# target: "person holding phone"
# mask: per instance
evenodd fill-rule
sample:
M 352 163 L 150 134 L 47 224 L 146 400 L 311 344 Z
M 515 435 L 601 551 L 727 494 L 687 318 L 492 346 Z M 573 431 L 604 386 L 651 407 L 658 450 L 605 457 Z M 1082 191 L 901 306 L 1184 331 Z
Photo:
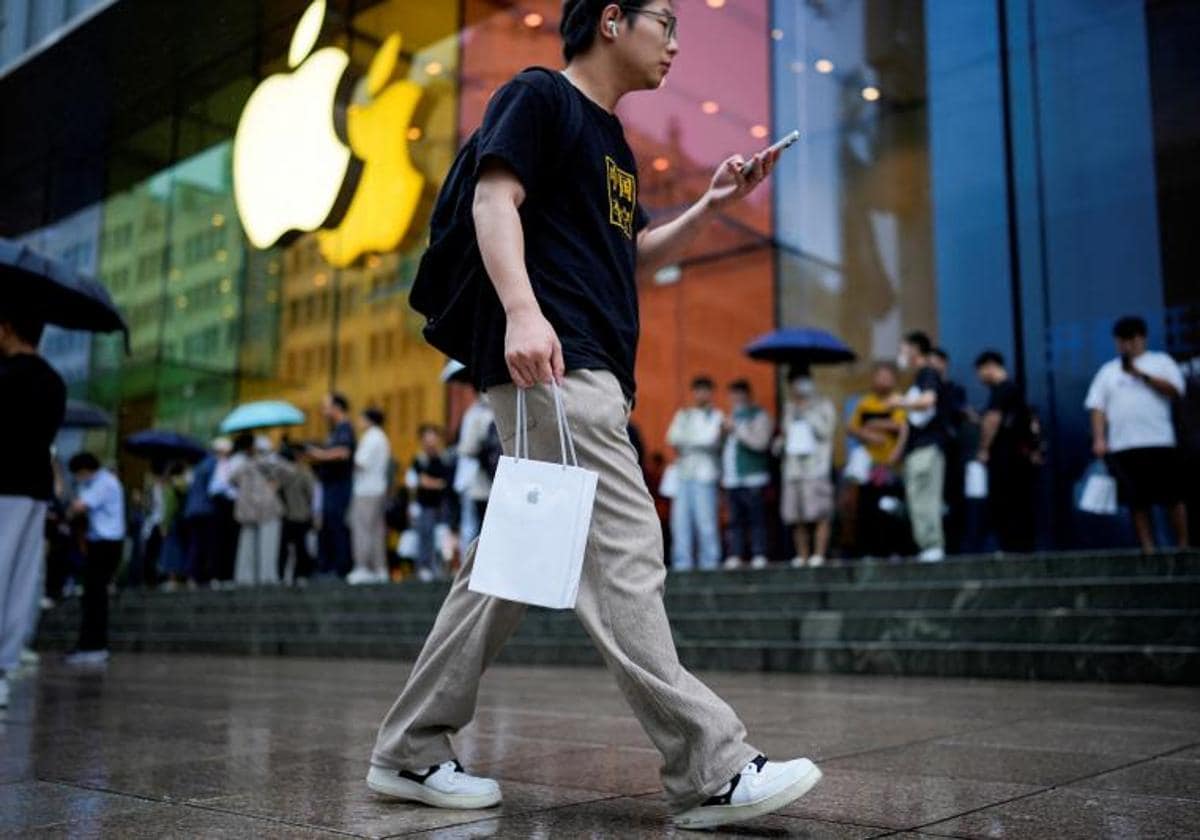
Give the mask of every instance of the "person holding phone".
M 668 0 L 615 3 L 567 0 L 561 18 L 566 70 L 529 69 L 495 91 L 476 137 L 476 182 L 470 213 L 486 277 L 476 318 L 473 358 L 462 360 L 491 401 L 504 450 L 512 455 L 518 389 L 528 389 L 530 455 L 548 461 L 559 452 L 551 390 L 536 385 L 555 383 L 561 388 L 580 464 L 600 474 L 576 611 L 644 729 L 664 757 L 662 780 L 676 824 L 694 829 L 744 820 L 777 810 L 807 792 L 821 777 L 811 761 L 771 762 L 745 741 L 745 728 L 729 705 L 680 665 L 662 599 L 665 575 L 661 527 L 628 434 L 639 326 L 636 272 L 678 262 L 716 214 L 747 195 L 770 174 L 780 152 L 760 153 L 748 174 L 740 154 L 722 161 L 700 199 L 671 222 L 652 227 L 638 200 L 638 167 L 614 109 L 626 93 L 659 88 L 679 50 L 677 8 Z M 457 761 L 450 737 L 473 719 L 481 675 L 522 619 L 525 606 L 468 591 L 475 546 L 471 547 L 399 699 L 381 724 L 367 783 L 376 792 L 445 808 L 482 808 L 498 804 L 502 795 L 496 782 L 468 775 Z
M 1156 548 L 1150 509 L 1159 504 L 1167 508 L 1179 547 L 1188 546 L 1188 527 L 1183 474 L 1177 452 L 1171 404 L 1183 396 L 1185 385 L 1181 369 L 1169 354 L 1148 351 L 1146 320 L 1136 316 L 1125 316 L 1115 323 L 1113 331 L 1118 357 L 1106 363 L 1096 374 L 1084 402 L 1090 413 L 1094 456 L 1105 461 L 1117 482 L 1120 501 L 1130 509 L 1139 544 L 1146 553 Z

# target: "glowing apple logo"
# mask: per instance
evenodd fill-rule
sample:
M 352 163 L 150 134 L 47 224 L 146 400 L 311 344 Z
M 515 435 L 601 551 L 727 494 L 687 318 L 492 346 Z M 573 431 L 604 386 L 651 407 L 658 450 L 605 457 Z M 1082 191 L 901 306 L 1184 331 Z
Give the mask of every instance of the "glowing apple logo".
M 271 75 L 251 95 L 240 118 L 233 146 L 234 195 L 247 238 L 258 248 L 268 248 L 290 230 L 313 231 L 327 223 L 334 212 L 351 163 L 351 151 L 338 136 L 334 120 L 338 87 L 349 62 L 347 54 L 338 48 L 324 48 L 310 55 L 320 32 L 325 13 L 326 0 L 315 0 L 301 17 L 290 45 L 287 64 L 296 72 Z
M 402 80 L 389 85 L 400 55 L 401 36 L 393 33 L 383 44 L 372 61 L 367 76 L 359 83 L 355 101 L 346 111 L 347 134 L 355 156 L 363 161 L 359 183 L 344 218 L 335 230 L 317 232 L 319 248 L 326 260 L 334 266 L 348 266 L 366 253 L 395 251 L 411 227 L 420 203 L 426 179 L 412 166 L 406 136 L 423 92 L 421 87 L 412 81 Z

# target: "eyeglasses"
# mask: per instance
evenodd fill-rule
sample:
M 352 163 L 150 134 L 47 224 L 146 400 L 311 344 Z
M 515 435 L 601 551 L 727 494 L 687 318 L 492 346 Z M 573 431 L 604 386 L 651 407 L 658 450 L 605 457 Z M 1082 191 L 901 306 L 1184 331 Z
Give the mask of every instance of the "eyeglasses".
M 640 14 L 655 18 L 663 25 L 667 41 L 676 40 L 678 33 L 678 17 L 672 13 L 663 11 L 649 11 L 645 9 L 622 3 L 619 7 L 621 10 L 630 14 Z

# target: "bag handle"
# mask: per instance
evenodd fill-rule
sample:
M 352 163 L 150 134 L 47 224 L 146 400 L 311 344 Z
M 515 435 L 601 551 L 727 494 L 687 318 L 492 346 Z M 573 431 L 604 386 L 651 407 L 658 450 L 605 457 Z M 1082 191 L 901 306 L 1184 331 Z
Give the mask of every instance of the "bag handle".
M 551 384 L 555 405 L 555 416 L 559 434 L 562 465 L 578 467 L 577 455 L 570 429 L 561 390 L 555 382 Z M 525 388 L 517 390 L 515 455 L 516 460 L 529 459 L 529 438 L 527 425 L 528 417 Z

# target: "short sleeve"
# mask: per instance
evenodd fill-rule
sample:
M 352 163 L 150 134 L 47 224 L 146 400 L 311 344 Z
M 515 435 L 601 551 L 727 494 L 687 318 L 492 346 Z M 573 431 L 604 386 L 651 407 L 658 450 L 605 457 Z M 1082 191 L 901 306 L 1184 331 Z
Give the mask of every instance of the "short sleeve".
M 941 381 L 937 373 L 931 368 L 923 368 L 917 375 L 915 384 L 920 392 L 938 392 Z
M 355 437 L 351 426 L 347 423 L 341 423 L 336 426 L 331 436 L 331 443 L 333 447 L 346 447 L 352 450 L 355 448 Z
M 1186 384 L 1181 369 L 1172 357 L 1164 353 L 1159 355 L 1155 366 L 1158 370 L 1153 372 L 1172 385 L 1179 394 L 1183 395 L 1186 390 Z
M 476 175 L 486 160 L 498 160 L 514 173 L 528 193 L 535 187 L 538 173 L 545 164 L 547 156 L 554 154 L 556 147 L 554 135 L 555 108 L 552 90 L 539 80 L 540 73 L 524 73 L 497 90 L 487 108 L 477 136 Z
M 87 487 L 82 489 L 78 496 L 79 500 L 84 504 L 89 511 L 93 511 L 103 506 L 104 500 L 104 487 L 102 482 L 94 479 Z
M 1093 379 L 1086 396 L 1084 405 L 1087 410 L 1094 410 L 1105 411 L 1108 399 L 1108 366 L 1106 365 L 1099 370 Z

